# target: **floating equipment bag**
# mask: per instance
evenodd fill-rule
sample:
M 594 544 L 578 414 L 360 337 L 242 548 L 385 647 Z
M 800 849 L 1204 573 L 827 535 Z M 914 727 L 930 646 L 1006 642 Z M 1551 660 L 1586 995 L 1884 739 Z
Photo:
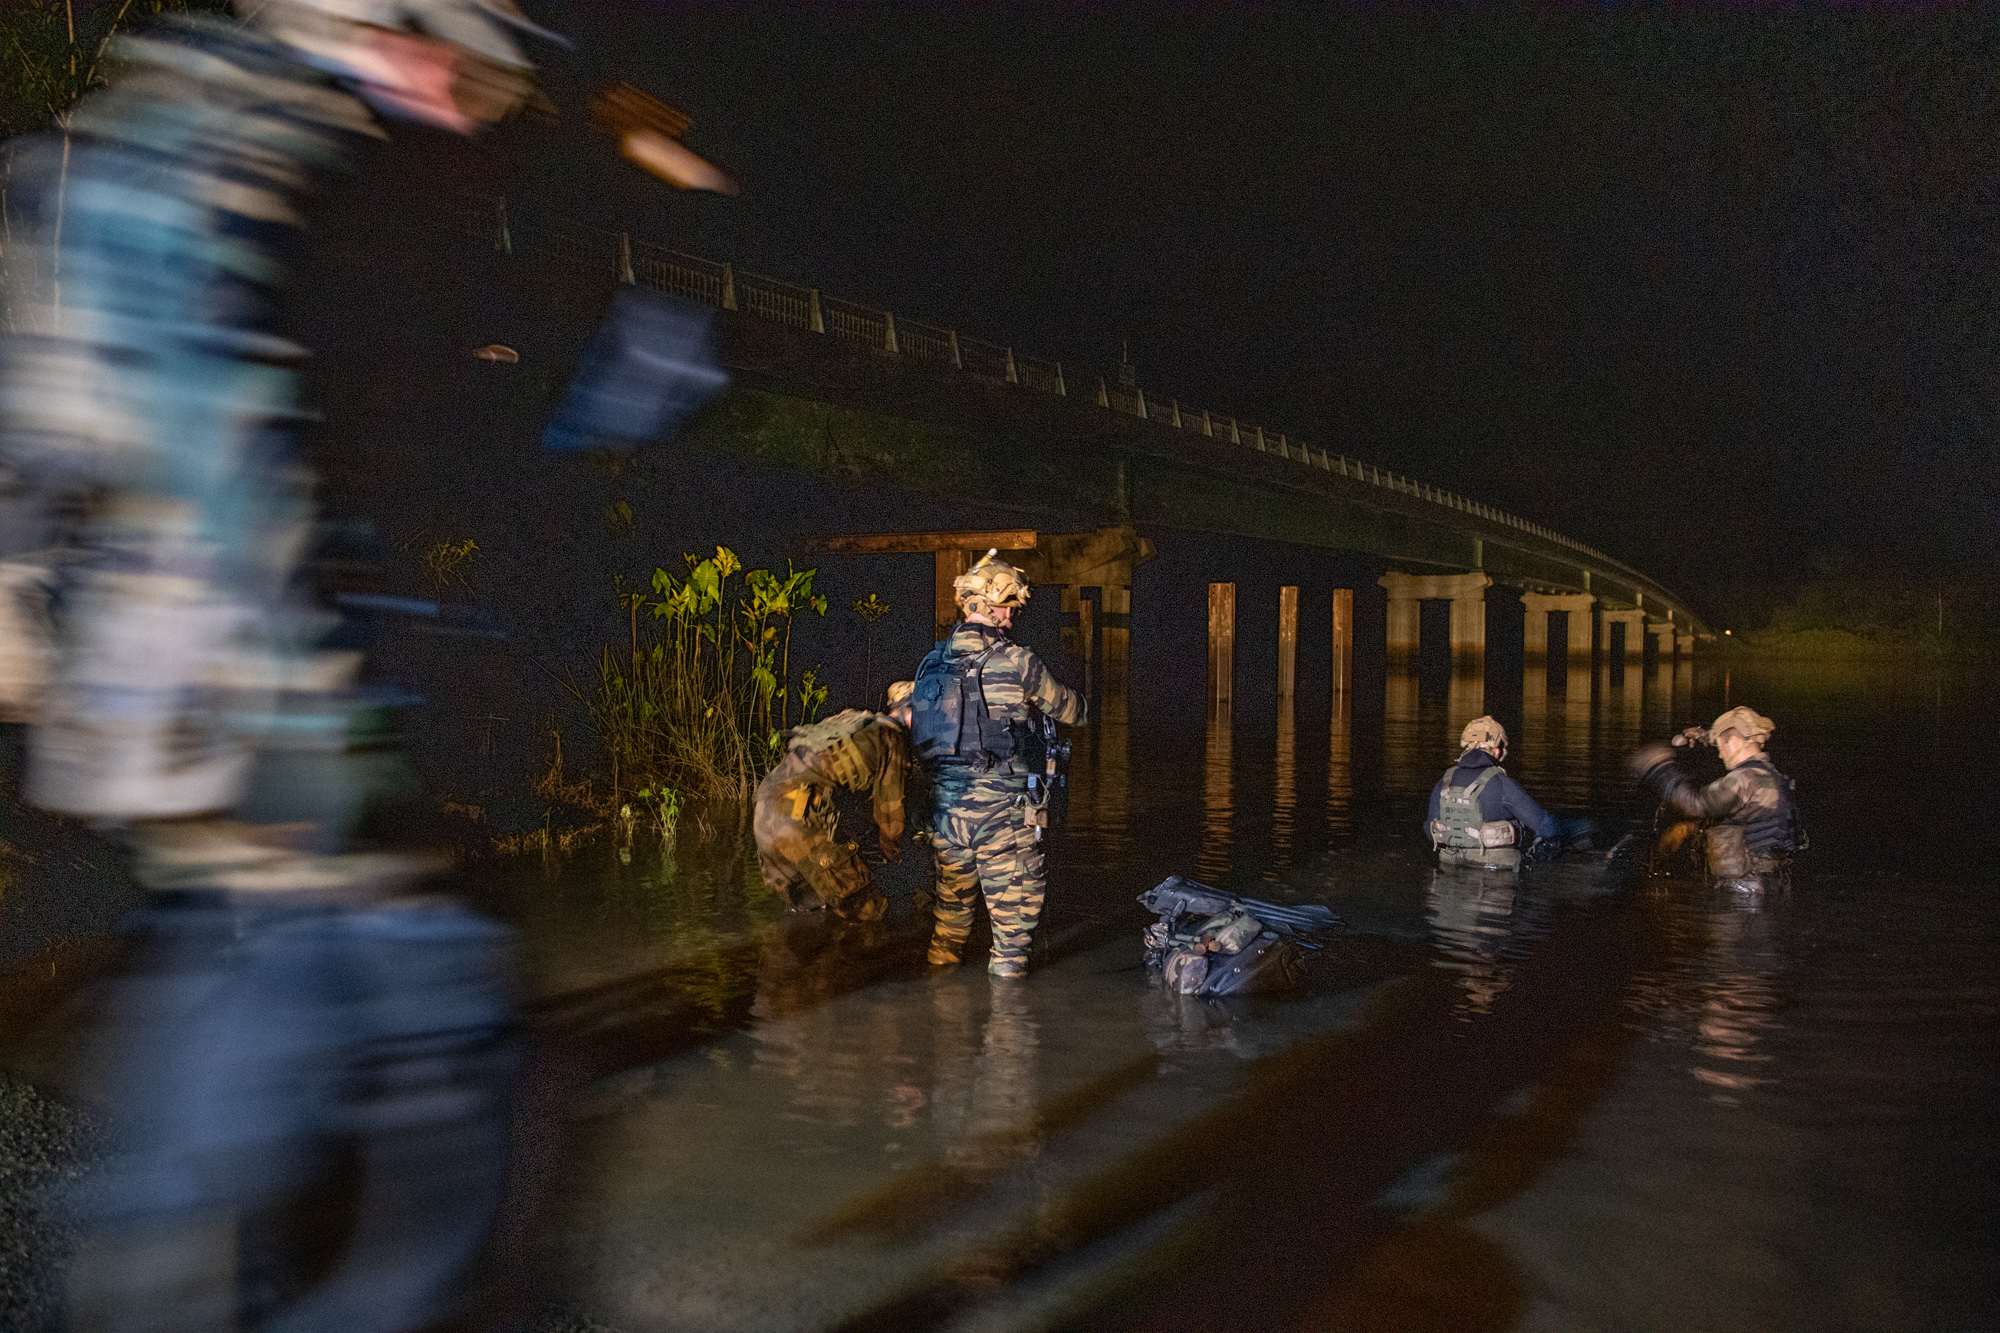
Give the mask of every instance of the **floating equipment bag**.
M 1214 997 L 1296 989 L 1303 981 L 1304 952 L 1320 946 L 1307 938 L 1330 932 L 1344 924 L 1329 909 L 1318 905 L 1286 907 L 1228 893 L 1173 875 L 1137 900 L 1160 917 L 1145 933 L 1148 966 L 1158 969 L 1164 984 L 1178 993 Z

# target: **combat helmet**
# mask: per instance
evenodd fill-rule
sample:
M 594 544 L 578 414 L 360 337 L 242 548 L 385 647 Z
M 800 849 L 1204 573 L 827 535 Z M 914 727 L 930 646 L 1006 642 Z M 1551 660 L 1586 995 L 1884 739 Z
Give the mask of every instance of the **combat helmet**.
M 246 23 L 302 53 L 308 61 L 336 74 L 392 87 L 399 81 L 374 51 L 365 29 L 416 30 L 467 52 L 489 65 L 523 73 L 533 67 L 513 39 L 516 31 L 564 44 L 562 39 L 529 21 L 512 0 L 235 0 L 235 8 Z
M 1492 744 L 1497 744 L 1503 747 L 1507 745 L 1508 739 L 1503 726 L 1491 716 L 1481 716 L 1468 723 L 1461 733 L 1460 741 L 1462 752 Z
M 1031 593 L 1024 571 L 998 559 L 997 548 L 992 548 L 965 573 L 953 580 L 955 599 L 963 615 L 984 615 L 996 607 L 1020 608 L 1026 605 Z
M 1710 737 L 1719 737 L 1725 730 L 1733 730 L 1753 745 L 1762 745 L 1775 731 L 1775 722 L 1746 706 L 1737 706 L 1717 717 L 1709 729 Z

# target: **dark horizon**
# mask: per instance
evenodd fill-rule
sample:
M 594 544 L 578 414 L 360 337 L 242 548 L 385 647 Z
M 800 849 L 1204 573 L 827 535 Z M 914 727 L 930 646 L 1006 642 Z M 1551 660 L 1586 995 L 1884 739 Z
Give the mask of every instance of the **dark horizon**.
M 576 53 L 539 52 L 563 119 L 499 136 L 492 183 L 527 202 L 1063 359 L 1092 388 L 1128 339 L 1141 384 L 1493 502 L 1624 558 L 1739 625 L 1820 570 L 1961 578 L 2000 551 L 1994 445 L 1992 273 L 2000 117 L 1977 23 L 1966 15 L 1584 15 L 1091 13 L 546 4 L 534 12 L 577 42 Z M 590 143 L 580 107 L 587 88 L 626 78 L 693 114 L 691 142 L 743 182 L 736 199 L 672 194 Z

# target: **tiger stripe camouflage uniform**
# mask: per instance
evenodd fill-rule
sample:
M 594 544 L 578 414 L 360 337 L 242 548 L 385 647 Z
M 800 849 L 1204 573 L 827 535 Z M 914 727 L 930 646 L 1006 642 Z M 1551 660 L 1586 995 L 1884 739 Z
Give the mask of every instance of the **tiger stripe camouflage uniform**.
M 757 787 L 753 824 L 764 881 L 798 908 L 815 906 L 809 894 L 839 915 L 867 921 L 882 917 L 887 899 L 871 889 L 869 869 L 854 843 L 838 841 L 834 791 L 838 786 L 870 794 L 883 852 L 894 859 L 904 827 L 904 785 L 908 759 L 907 732 L 891 718 L 859 710 L 848 710 L 790 733 L 785 758 Z
M 983 772 L 965 762 L 941 761 L 931 767 L 935 785 L 932 842 L 937 868 L 934 936 L 927 956 L 934 965 L 956 963 L 971 930 L 977 900 L 983 893 L 994 936 L 989 972 L 1002 976 L 1023 976 L 1045 892 L 1043 851 L 1026 819 L 1029 771 L 1025 761 L 1016 755 Z M 986 708 L 995 719 L 1028 721 L 1031 707 L 1067 726 L 1084 722 L 1087 707 L 1083 696 L 1056 681 L 1033 651 L 1012 642 L 1000 629 L 976 623 L 960 623 L 944 643 L 948 656 L 989 653 L 980 676 Z

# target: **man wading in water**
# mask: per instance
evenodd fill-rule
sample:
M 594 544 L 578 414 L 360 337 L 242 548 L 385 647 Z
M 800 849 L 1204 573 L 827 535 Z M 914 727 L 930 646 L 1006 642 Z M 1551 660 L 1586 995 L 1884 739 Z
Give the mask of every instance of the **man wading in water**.
M 1794 804 L 1795 781 L 1779 772 L 1764 753 L 1763 744 L 1775 732 L 1775 722 L 1741 705 L 1723 714 L 1707 729 L 1689 728 L 1673 738 L 1671 744 L 1653 743 L 1636 752 L 1629 762 L 1643 784 L 1656 792 L 1667 806 L 1690 818 L 1706 820 L 1707 868 L 1715 880 L 1747 888 L 1759 887 L 1767 876 L 1782 874 L 1803 845 Z M 1713 743 L 1728 770 L 1722 777 L 1702 788 L 1676 765 L 1674 748 Z

